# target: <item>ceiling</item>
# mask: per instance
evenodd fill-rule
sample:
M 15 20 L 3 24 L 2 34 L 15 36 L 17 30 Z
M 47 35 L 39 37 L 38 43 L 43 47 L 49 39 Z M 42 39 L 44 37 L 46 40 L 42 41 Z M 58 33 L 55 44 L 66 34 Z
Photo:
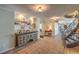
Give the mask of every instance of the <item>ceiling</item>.
M 75 10 L 79 10 L 79 5 L 67 4 L 52 4 L 46 5 L 49 7 L 48 10 L 44 11 L 45 12 L 39 13 L 34 11 L 31 6 L 33 6 L 33 4 L 13 4 L 15 5 L 11 4 L 12 5 L 6 4 L 8 5 L 0 5 L 0 7 L 10 8 L 8 9 L 13 10 L 20 12 L 26 13 L 28 16 L 28 17 L 31 16 L 35 16 L 39 17 L 43 20 L 44 19 L 45 20 L 53 16 L 62 16 L 67 13 L 73 12 Z

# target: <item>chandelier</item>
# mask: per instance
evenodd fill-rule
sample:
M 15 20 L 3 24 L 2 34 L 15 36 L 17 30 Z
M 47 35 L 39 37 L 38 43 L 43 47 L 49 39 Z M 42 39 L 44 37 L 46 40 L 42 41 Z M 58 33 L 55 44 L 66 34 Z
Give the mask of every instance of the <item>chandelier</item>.
M 48 10 L 48 5 L 40 4 L 36 4 L 38 5 L 33 5 L 32 8 L 34 11 L 41 12 Z

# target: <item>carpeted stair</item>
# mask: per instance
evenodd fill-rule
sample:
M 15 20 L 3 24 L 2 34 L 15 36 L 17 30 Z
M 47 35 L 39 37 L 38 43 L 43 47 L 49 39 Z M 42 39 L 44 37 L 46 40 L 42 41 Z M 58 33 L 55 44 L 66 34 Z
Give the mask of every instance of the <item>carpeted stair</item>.
M 74 30 L 72 30 L 70 34 L 66 37 L 65 38 L 65 43 L 66 47 L 71 48 L 71 47 L 75 47 L 75 46 L 79 45 L 79 23 Z

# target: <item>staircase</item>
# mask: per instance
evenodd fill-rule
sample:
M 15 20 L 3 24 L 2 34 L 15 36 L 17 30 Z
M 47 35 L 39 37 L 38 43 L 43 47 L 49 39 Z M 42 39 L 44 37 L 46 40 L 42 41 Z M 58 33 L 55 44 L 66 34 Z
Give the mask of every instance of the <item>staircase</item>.
M 75 23 L 76 20 L 74 20 L 68 27 L 67 29 L 63 31 L 63 36 L 62 34 L 65 44 L 65 45 L 67 48 L 71 48 L 76 46 L 79 45 L 79 23 Z
M 79 31 L 78 33 L 79 29 L 79 24 L 78 24 L 75 29 L 72 30 L 69 35 L 64 38 L 65 40 L 66 47 L 71 48 L 71 47 L 75 47 L 75 46 L 79 45 Z

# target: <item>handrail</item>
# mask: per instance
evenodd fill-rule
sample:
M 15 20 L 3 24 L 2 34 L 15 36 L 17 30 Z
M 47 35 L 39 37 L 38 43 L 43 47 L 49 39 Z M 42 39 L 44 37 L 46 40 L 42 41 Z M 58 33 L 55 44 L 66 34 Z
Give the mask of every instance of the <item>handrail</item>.
M 77 20 L 75 18 L 68 26 L 68 28 L 62 32 L 62 34 L 65 38 L 66 37 L 73 31 L 73 29 L 77 28 L 75 26 L 72 30 L 72 25 L 76 25 L 77 26 L 74 22 Z M 62 30 L 60 27 L 60 32 Z
M 72 24 L 73 24 L 76 19 L 74 19 L 72 23 L 70 23 L 67 29 L 66 30 L 72 29 L 70 28 Z
M 77 24 L 77 25 L 75 24 L 74 25 L 76 25 L 76 27 L 74 27 L 73 29 L 71 29 L 71 25 L 75 22 L 76 19 L 72 23 L 70 23 L 69 27 L 65 31 L 63 34 L 64 34 L 64 37 L 67 37 L 74 29 L 76 29 L 77 25 L 79 25 Z M 69 33 L 66 35 L 66 33 Z

